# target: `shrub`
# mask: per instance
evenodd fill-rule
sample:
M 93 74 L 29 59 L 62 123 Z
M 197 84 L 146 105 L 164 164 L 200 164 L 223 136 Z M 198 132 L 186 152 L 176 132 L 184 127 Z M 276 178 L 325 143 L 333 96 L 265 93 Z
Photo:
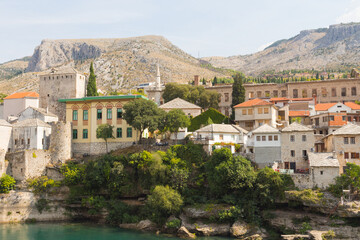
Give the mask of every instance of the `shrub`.
M 180 228 L 181 224 L 181 220 L 179 219 L 175 219 L 168 221 L 167 223 L 166 221 L 166 226 L 167 228 L 176 229 Z
M 225 222 L 232 223 L 241 218 L 243 218 L 243 209 L 238 208 L 238 207 L 233 206 L 229 209 L 227 209 L 219 212 L 218 215 L 218 221 L 223 222 Z
M 14 189 L 16 182 L 14 178 L 6 174 L 2 174 L 4 175 L 0 178 L 0 193 L 9 193 L 9 191 Z
M 105 199 L 101 196 L 96 196 L 94 197 L 93 196 L 86 198 L 82 199 L 82 206 L 86 206 L 86 207 L 90 208 L 88 212 L 91 215 L 95 215 L 99 213 L 105 206 Z
M 303 222 L 302 225 L 301 230 L 300 228 L 300 233 L 303 234 L 307 233 L 309 230 L 313 230 L 312 229 L 311 225 L 307 222 Z
M 29 187 L 33 188 L 33 192 L 36 194 L 40 194 L 43 193 L 48 192 L 51 187 L 58 187 L 60 186 L 60 182 L 59 181 L 55 181 L 52 179 L 50 179 L 46 176 L 41 176 L 41 177 L 30 179 L 27 180 L 29 185 Z
M 146 206 L 151 210 L 153 219 L 155 222 L 160 223 L 168 216 L 176 214 L 180 211 L 183 204 L 183 200 L 181 196 L 177 191 L 172 189 L 168 186 L 156 186 L 153 191 L 148 197 L 146 202 Z
M 197 130 L 207 123 L 209 118 L 214 122 L 212 123 L 219 124 L 224 123 L 228 123 L 230 122 L 229 118 L 218 111 L 212 108 L 209 108 L 208 110 L 199 115 L 192 119 L 191 120 L 191 124 L 188 129 L 191 132 Z
M 329 231 L 322 235 L 322 239 L 325 240 L 332 239 L 336 236 L 334 231 L 333 230 L 329 230 Z
M 40 199 L 35 203 L 35 207 L 36 207 L 40 214 L 45 210 L 47 211 L 50 210 L 49 201 L 46 199 L 42 198 Z
M 69 186 L 74 185 L 80 184 L 82 182 L 84 173 L 84 169 L 83 166 L 80 166 L 75 164 L 69 163 L 71 164 L 63 165 L 60 170 L 64 178 L 63 182 L 64 180 L 65 185 Z

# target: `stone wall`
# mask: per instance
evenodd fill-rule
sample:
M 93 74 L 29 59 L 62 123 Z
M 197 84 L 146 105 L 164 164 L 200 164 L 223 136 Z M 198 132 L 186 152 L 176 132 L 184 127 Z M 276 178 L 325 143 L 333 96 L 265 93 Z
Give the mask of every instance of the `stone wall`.
M 53 164 L 60 163 L 64 163 L 66 160 L 71 159 L 72 155 L 71 154 L 71 123 L 69 122 L 66 123 L 62 122 L 58 122 L 54 124 L 52 124 L 52 132 L 50 140 L 51 161 Z
M 290 174 L 291 177 L 294 182 L 296 187 L 300 189 L 312 189 L 314 186 L 313 180 L 310 174 Z
M 13 176 L 16 180 L 21 181 L 31 178 L 38 177 L 46 174 L 46 167 L 50 162 L 51 157 L 50 156 L 50 152 L 45 150 L 25 150 L 13 153 L 8 153 L 5 158 L 9 161 L 9 165 L 7 169 L 7 174 Z
M 260 167 L 258 168 L 263 168 L 269 166 L 271 167 L 275 161 L 280 161 L 281 157 L 281 148 L 279 147 L 258 147 L 254 148 L 254 159 L 255 163 Z
M 73 143 L 72 146 L 74 156 L 81 156 L 85 154 L 93 155 L 106 154 L 106 143 L 104 142 L 95 142 L 91 143 Z M 133 142 L 108 142 L 108 150 L 109 152 L 115 150 L 127 147 L 133 145 Z
M 6 173 L 5 160 L 6 151 L 2 149 L 0 149 L 0 177 L 4 174 L 2 173 Z

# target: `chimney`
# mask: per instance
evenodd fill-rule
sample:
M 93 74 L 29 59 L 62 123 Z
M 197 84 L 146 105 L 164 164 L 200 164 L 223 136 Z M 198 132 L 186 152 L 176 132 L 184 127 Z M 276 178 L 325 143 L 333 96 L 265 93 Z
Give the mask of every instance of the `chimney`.
M 197 86 L 199 85 L 199 75 L 194 75 L 194 85 Z

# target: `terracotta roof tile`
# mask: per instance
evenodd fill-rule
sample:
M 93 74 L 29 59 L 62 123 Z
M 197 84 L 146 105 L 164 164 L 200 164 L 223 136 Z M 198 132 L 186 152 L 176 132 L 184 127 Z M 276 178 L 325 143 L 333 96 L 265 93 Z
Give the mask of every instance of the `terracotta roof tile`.
M 234 107 L 234 108 L 243 107 L 259 106 L 266 105 L 272 105 L 274 104 L 267 101 L 257 98 L 255 99 L 249 100 L 245 102 L 239 104 L 235 106 Z
M 349 107 L 353 110 L 360 110 L 360 105 L 353 102 L 345 102 L 344 104 Z
M 296 101 L 311 101 L 314 99 L 312 98 L 292 98 L 289 100 Z
M 289 101 L 289 99 L 285 97 L 279 97 L 275 98 L 270 98 L 271 103 L 272 102 L 279 101 Z
M 10 95 L 3 99 L 18 99 L 28 97 L 35 98 L 39 98 L 39 94 L 35 92 L 17 92 L 19 93 L 15 93 Z
M 337 104 L 338 103 L 318 103 L 320 104 L 316 104 L 315 107 L 315 111 L 326 111 L 333 106 Z
M 308 116 L 310 115 L 309 111 L 303 110 L 305 111 L 289 111 L 289 117 L 297 117 L 304 116 Z

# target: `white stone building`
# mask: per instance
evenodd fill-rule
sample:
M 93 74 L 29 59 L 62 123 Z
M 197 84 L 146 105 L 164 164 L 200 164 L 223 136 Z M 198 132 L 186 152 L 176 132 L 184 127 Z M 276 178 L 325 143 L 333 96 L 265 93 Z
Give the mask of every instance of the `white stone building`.
M 334 153 L 314 153 L 310 152 L 309 154 L 310 176 L 311 181 L 312 179 L 313 187 L 318 187 L 324 189 L 328 187 L 331 184 L 335 183 L 335 178 L 340 175 L 339 172 L 339 162 Z
M 9 117 L 17 117 L 18 114 L 27 108 L 31 106 L 32 107 L 38 108 L 39 106 L 39 96 L 40 95 L 35 92 L 18 92 L 20 93 L 15 93 L 10 95 L 5 98 L 4 97 L 4 102 L 3 117 L 6 121 Z
M 0 162 L 0 177 L 5 171 L 5 155 L 8 151 L 10 142 L 12 129 L 12 125 L 10 124 L 6 121 L 2 119 L 0 119 Z
M 240 128 L 239 126 L 227 124 L 211 124 L 199 129 L 194 132 L 194 143 L 204 144 L 206 148 L 205 150 L 210 154 L 214 149 L 219 148 L 226 147 L 230 148 L 231 152 L 235 154 L 235 144 L 240 144 L 244 148 L 247 141 L 247 134 L 248 132 L 244 129 Z
M 32 149 L 49 149 L 51 130 L 51 126 L 48 124 L 38 119 L 25 119 L 27 120 L 20 121 L 14 124 L 13 125 L 12 137 L 11 150 L 14 152 L 19 150 Z
M 184 100 L 180 98 L 176 98 L 164 104 L 159 106 L 159 108 L 163 109 L 164 111 L 168 112 L 173 109 L 179 109 L 183 111 L 187 116 L 190 116 L 195 117 L 201 114 L 201 107 L 189 102 Z
M 58 116 L 50 112 L 46 109 L 41 108 L 29 107 L 23 111 L 19 114 L 18 121 L 22 121 L 28 119 L 38 119 L 42 121 L 47 123 L 56 122 L 58 121 Z
M 269 166 L 270 168 L 276 162 L 281 162 L 281 135 L 279 130 L 271 126 L 264 124 L 259 127 L 248 134 L 248 140 L 247 147 L 249 152 L 254 154 L 254 162 L 261 168 Z

